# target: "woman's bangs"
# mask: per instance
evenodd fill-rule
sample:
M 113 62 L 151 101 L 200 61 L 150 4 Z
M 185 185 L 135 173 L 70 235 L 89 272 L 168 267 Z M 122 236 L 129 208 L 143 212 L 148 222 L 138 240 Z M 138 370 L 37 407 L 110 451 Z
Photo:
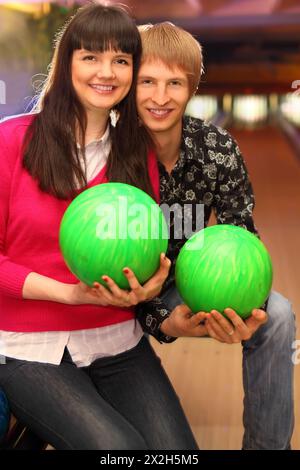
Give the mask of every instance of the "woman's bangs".
M 118 24 L 118 21 L 109 21 L 109 17 L 106 20 L 95 17 L 92 20 L 83 24 L 74 32 L 72 40 L 72 50 L 83 48 L 87 50 L 100 53 L 108 50 L 112 50 L 116 51 L 120 50 L 125 53 L 135 55 L 140 49 L 139 33 L 135 30 L 135 26 L 131 24 L 124 25 L 123 21 Z

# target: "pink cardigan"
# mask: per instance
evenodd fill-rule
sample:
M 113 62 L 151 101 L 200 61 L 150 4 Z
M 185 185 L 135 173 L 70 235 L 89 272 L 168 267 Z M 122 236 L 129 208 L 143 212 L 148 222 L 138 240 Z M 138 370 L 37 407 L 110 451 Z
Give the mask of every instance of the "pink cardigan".
M 72 285 L 78 281 L 66 266 L 59 248 L 58 236 L 61 219 L 70 201 L 60 200 L 40 190 L 37 183 L 22 166 L 22 156 L 21 147 L 25 133 L 35 115 L 22 115 L 6 120 L 0 124 L 0 330 L 23 332 L 64 330 L 65 331 L 99 327 L 128 320 L 134 317 L 134 309 L 85 305 L 67 305 L 54 302 L 22 299 L 22 289 L 27 275 L 32 271 Z M 155 155 L 150 151 L 148 159 L 148 166 L 151 180 L 157 201 L 159 200 L 159 176 Z M 104 167 L 88 186 L 93 186 L 107 181 Z

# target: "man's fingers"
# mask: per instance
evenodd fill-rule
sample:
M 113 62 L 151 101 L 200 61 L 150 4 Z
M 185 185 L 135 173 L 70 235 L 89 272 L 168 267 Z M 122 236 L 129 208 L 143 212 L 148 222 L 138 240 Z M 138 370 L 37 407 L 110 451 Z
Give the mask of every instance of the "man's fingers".
M 211 313 L 207 315 L 207 323 L 213 330 L 215 334 L 215 336 L 225 342 L 231 343 L 232 341 L 232 336 L 234 335 L 229 334 L 230 332 L 225 331 L 219 323 L 214 317 L 214 311 L 211 312 Z
M 259 324 L 263 324 L 267 322 L 268 320 L 268 314 L 263 310 L 259 309 L 255 309 L 252 311 L 252 315 L 256 320 Z
M 206 313 L 204 312 L 198 312 L 190 317 L 190 323 L 191 327 L 195 327 L 199 326 L 199 325 L 206 317 Z
M 206 324 L 206 328 L 208 333 L 210 337 L 221 342 L 226 342 L 216 334 L 209 320 L 207 318 Z
M 233 325 L 233 323 L 225 318 L 222 314 L 215 310 L 213 310 L 212 309 L 211 314 L 214 319 L 220 326 L 227 335 L 232 336 L 235 329 Z
M 181 315 L 186 317 L 191 315 L 191 309 L 185 304 L 181 304 L 176 307 L 176 312 L 181 314 Z
M 206 318 L 206 312 L 199 312 L 195 314 L 192 314 L 188 306 L 183 304 L 177 307 L 176 306 L 177 311 L 178 325 L 181 332 L 179 336 L 198 337 L 203 336 L 207 334 L 206 326 L 200 323 Z
M 268 316 L 266 312 L 262 310 L 256 309 L 252 311 L 252 315 L 245 320 L 245 322 L 249 330 L 253 333 L 262 325 L 268 321 Z
M 246 324 L 243 320 L 234 310 L 230 308 L 225 308 L 224 312 L 229 319 L 231 321 L 235 328 L 240 334 L 243 339 L 248 337 L 249 333 L 248 328 Z

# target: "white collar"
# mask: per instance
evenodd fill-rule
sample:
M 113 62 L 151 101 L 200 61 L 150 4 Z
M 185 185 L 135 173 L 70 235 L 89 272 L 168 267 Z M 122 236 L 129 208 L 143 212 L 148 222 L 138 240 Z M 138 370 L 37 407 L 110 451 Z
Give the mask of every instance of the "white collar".
M 109 139 L 110 132 L 109 131 L 109 125 L 108 125 L 104 133 L 101 138 L 97 139 L 95 139 L 91 141 L 87 144 L 86 144 L 85 148 L 101 143 L 104 146 L 108 143 Z M 78 142 L 76 147 L 80 149 L 80 146 Z

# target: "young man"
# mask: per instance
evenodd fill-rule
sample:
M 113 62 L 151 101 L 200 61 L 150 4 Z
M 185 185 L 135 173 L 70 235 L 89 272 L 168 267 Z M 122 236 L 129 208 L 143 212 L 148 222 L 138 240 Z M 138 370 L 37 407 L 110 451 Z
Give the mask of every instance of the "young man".
M 239 225 L 257 234 L 252 215 L 254 198 L 247 171 L 237 144 L 227 131 L 200 120 L 184 116 L 187 102 L 196 91 L 200 80 L 202 65 L 202 54 L 200 45 L 189 33 L 169 23 L 163 23 L 152 26 L 148 25 L 140 28 L 143 45 L 143 57 L 138 79 L 137 92 L 138 111 L 141 122 L 151 133 L 158 155 L 161 187 L 161 203 L 169 206 L 191 204 L 194 210 L 197 204 L 204 204 L 204 225 L 206 225 L 212 210 L 216 213 L 217 223 Z M 230 343 L 243 342 L 244 418 L 244 432 L 243 449 L 289 449 L 293 427 L 293 383 L 292 344 L 295 332 L 294 316 L 289 302 L 278 293 L 272 292 L 265 306 L 252 312 L 251 316 L 244 321 L 231 309 L 226 312 L 231 321 L 227 321 L 220 313 L 213 311 L 208 314 L 205 324 L 199 324 L 200 313 L 190 317 L 188 307 L 183 305 L 174 283 L 174 267 L 179 251 L 187 239 L 183 236 L 179 239 L 174 233 L 174 219 L 170 224 L 170 238 L 168 256 L 173 262 L 169 277 L 160 296 L 137 306 L 138 315 L 144 329 L 161 341 L 169 342 L 180 336 L 209 336 L 219 341 Z M 196 223 L 195 211 L 190 211 L 194 228 Z

